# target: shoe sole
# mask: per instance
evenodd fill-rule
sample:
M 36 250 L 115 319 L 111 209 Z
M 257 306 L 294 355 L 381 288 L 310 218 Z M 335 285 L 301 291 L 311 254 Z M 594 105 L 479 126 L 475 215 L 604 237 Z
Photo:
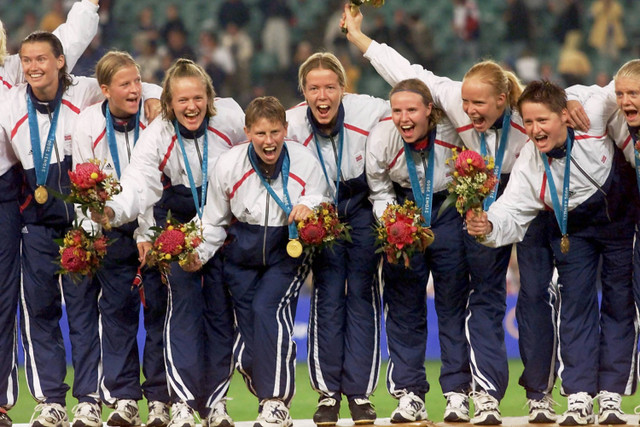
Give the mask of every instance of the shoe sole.
M 152 421 L 147 423 L 146 426 L 147 427 L 167 427 L 169 422 L 156 421 L 157 419 L 156 420 L 152 420 Z
M 413 420 L 405 419 L 403 418 L 399 419 L 395 419 L 391 418 L 390 421 L 391 423 L 395 424 L 410 423 L 415 422 L 422 421 L 427 419 L 427 417 L 423 417 L 419 416 L 421 417 L 417 417 Z
M 113 413 L 108 419 L 106 423 L 108 426 L 121 427 L 135 427 L 142 426 L 142 420 L 136 420 L 128 421 L 123 418 L 118 414 Z
M 353 420 L 354 424 L 357 425 L 370 425 L 375 423 L 376 419 L 376 418 L 372 419 L 369 419 Z
M 479 420 L 471 420 L 471 423 L 475 425 L 500 425 L 502 424 L 502 420 L 493 415 L 488 415 L 485 419 Z
M 571 416 L 570 416 L 565 419 L 558 422 L 559 425 L 566 425 L 571 426 L 586 425 L 593 424 L 595 420 L 591 419 L 587 419 L 583 422 L 580 421 Z
M 531 418 L 531 416 L 528 420 L 529 423 L 536 424 L 552 424 L 556 423 L 557 419 L 557 417 L 553 418 L 550 418 L 544 415 L 545 414 L 538 413 L 535 417 Z
M 627 424 L 627 421 L 618 417 L 617 415 L 611 414 L 610 415 L 603 419 L 598 418 L 598 423 L 601 424 L 611 424 L 618 425 Z
M 54 427 L 70 427 L 70 423 L 67 421 L 65 422 L 61 422 L 54 425 Z M 36 420 L 31 425 L 31 427 L 50 427 L 41 423 Z
M 314 422 L 317 426 L 326 427 L 331 427 L 336 425 L 337 423 L 337 421 L 333 421 L 315 422 L 314 420 Z
M 445 415 L 443 421 L 448 422 L 452 422 L 456 423 L 460 422 L 461 423 L 470 421 L 470 417 L 468 416 L 461 415 L 453 411 Z

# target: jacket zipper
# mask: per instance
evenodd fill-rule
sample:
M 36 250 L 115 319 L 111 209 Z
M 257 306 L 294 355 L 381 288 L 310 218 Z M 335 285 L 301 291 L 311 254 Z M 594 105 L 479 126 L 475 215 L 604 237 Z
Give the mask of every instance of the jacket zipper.
M 611 222 L 611 218 L 609 212 L 609 208 L 607 198 L 607 193 L 598 185 L 596 181 L 591 178 L 581 167 L 573 157 L 571 157 L 571 161 L 584 176 L 605 196 L 604 199 L 606 216 L 610 223 Z
M 266 199 L 265 210 L 265 220 L 263 238 L 263 252 L 262 256 L 263 260 L 263 265 L 265 266 L 267 265 L 266 260 L 266 245 L 268 225 L 269 209 L 269 192 L 266 192 L 266 196 L 265 201 Z M 267 182 L 270 186 L 271 182 L 271 179 L 267 179 Z
M 62 171 L 60 158 L 58 149 L 57 144 L 57 139 L 54 139 L 54 148 L 57 162 L 58 172 L 58 190 L 61 194 L 62 192 L 61 179 L 62 175 Z M 67 220 L 67 222 L 71 221 L 68 208 L 67 203 L 63 203 Z M 46 105 L 48 117 L 50 122 L 50 127 L 52 119 L 51 112 L 48 105 Z M 48 169 L 51 165 L 46 165 Z

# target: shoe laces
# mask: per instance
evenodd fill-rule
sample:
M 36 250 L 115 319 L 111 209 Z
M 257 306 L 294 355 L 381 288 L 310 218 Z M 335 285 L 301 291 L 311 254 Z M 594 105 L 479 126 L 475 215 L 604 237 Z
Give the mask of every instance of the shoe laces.
M 82 416 L 88 416 L 98 418 L 100 417 L 99 411 L 99 407 L 97 403 L 84 402 L 80 402 L 75 406 L 73 407 L 72 411 L 75 417 Z
M 356 398 L 352 400 L 355 404 L 359 406 L 366 405 L 373 407 L 373 405 L 371 401 L 367 398 Z
M 34 411 L 31 417 L 29 424 L 32 425 L 34 418 L 38 418 L 41 417 L 59 419 L 58 413 L 66 413 L 66 408 L 60 404 L 56 403 L 40 403 L 35 406 Z M 35 416 L 39 413 L 38 417 Z
M 210 417 L 224 416 L 228 416 L 228 415 L 226 407 L 226 402 L 227 398 L 223 398 L 214 404 Z
M 620 407 L 622 399 L 620 394 L 606 391 L 602 391 L 598 393 L 597 397 L 599 404 L 601 410 L 620 410 Z
M 473 400 L 476 412 L 497 410 L 498 406 L 498 401 L 492 396 L 483 390 L 484 391 L 475 391 L 470 393 L 470 396 Z
M 466 394 L 458 392 L 449 392 L 444 394 L 447 400 L 447 407 L 457 408 L 464 407 L 468 407 L 468 398 Z
M 288 412 L 287 408 L 282 401 L 274 399 L 264 401 L 261 413 L 265 419 L 264 415 L 282 421 L 286 419 Z
M 177 402 L 172 405 L 172 414 L 173 418 L 178 419 L 193 419 L 194 416 L 193 411 L 186 403 L 182 402 Z
M 136 401 L 131 399 L 121 399 L 116 401 L 115 410 L 118 411 L 124 412 L 126 416 L 130 418 L 134 416 L 138 410 Z M 151 406 L 148 411 L 151 413 Z
M 412 392 L 408 392 L 410 393 L 406 393 L 400 397 L 398 406 L 402 407 L 406 407 L 410 408 L 416 412 L 420 411 L 421 408 L 424 407 L 424 404 L 419 397 Z
M 539 409 L 543 409 L 541 410 L 547 409 L 551 410 L 553 406 L 557 406 L 559 403 L 555 402 L 549 394 L 545 394 L 541 399 L 528 399 L 527 404 L 530 410 Z
M 592 398 L 588 393 L 584 392 L 580 392 L 578 393 L 573 393 L 568 396 L 568 411 L 588 411 L 592 406 Z
M 150 401 L 152 402 L 148 402 L 148 411 L 150 415 L 161 416 L 168 416 L 169 414 L 169 409 L 168 405 L 163 402 L 159 401 Z
M 324 397 L 318 401 L 318 406 L 323 406 L 332 407 L 336 405 L 337 404 L 337 400 L 335 398 L 326 396 L 328 397 Z

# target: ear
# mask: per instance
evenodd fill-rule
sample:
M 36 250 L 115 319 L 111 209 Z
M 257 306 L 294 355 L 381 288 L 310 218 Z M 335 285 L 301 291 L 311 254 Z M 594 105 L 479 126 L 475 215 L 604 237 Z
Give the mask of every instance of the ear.
M 429 103 L 426 107 L 426 116 L 428 119 L 431 115 L 431 114 L 433 107 L 433 103 Z
M 251 142 L 250 129 L 245 126 L 243 129 L 244 129 L 245 135 L 246 135 L 248 140 Z
M 60 55 L 56 60 L 57 64 L 57 69 L 60 70 L 63 68 L 66 62 L 65 56 L 64 55 Z
M 286 138 L 288 134 L 288 122 L 286 122 L 284 124 L 284 128 L 285 132 L 284 133 Z
M 570 117 L 567 108 L 563 108 L 560 114 L 560 117 L 564 125 L 568 125 L 569 123 Z
M 102 93 L 105 97 L 105 98 L 109 99 L 110 97 L 110 93 L 108 85 L 104 84 L 103 83 L 100 87 Z
M 507 100 L 507 95 L 504 93 L 500 93 L 496 98 L 496 100 L 498 107 L 503 107 L 505 104 Z

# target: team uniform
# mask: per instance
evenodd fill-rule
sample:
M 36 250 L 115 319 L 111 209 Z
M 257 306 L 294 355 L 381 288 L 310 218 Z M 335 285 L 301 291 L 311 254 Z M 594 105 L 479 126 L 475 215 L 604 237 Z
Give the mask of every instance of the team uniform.
M 471 285 L 468 302 L 465 332 L 468 341 L 474 390 L 480 388 L 498 400 L 504 396 L 508 381 L 508 367 L 502 322 L 506 308 L 506 274 L 512 247 L 487 248 L 465 233 L 465 242 L 471 277 Z M 521 287 L 516 310 L 519 323 L 520 351 L 525 367 L 519 383 L 526 388 L 528 398 L 536 400 L 551 392 L 554 381 L 555 350 L 554 313 L 554 293 L 551 287 L 554 265 L 550 246 L 545 240 L 548 218 L 548 214 L 543 213 L 517 250 L 520 271 Z M 467 148 L 482 152 L 481 135 L 473 129 L 472 123 L 462 108 L 461 82 L 438 76 L 418 65 L 412 65 L 389 46 L 373 41 L 365 54 L 379 74 L 391 85 L 408 78 L 419 78 L 427 84 L 434 98 L 434 103 L 444 110 Z M 503 136 L 507 139 L 504 149 L 498 196 L 504 188 L 517 157 L 528 139 L 518 112 L 506 113 L 511 115 L 506 120 L 504 115 L 484 134 L 486 154 L 496 159 L 499 152 Z
M 177 263 L 173 263 L 168 277 L 169 287 L 168 305 L 164 331 L 164 354 L 171 396 L 174 402 L 184 402 L 204 416 L 226 395 L 232 373 L 233 315 L 228 293 L 221 280 L 216 259 L 213 259 L 197 272 L 186 272 Z M 153 205 L 156 224 L 164 225 L 168 212 L 179 222 L 188 222 L 196 217 L 196 205 L 201 203 L 200 197 L 194 201 L 185 162 L 174 124 L 166 120 L 155 120 L 147 128 L 140 138 L 133 153 L 128 168 L 123 172 L 121 183 L 123 191 L 107 203 L 115 212 L 114 225 L 131 222 Z M 243 133 L 244 113 L 238 104 L 229 98 L 215 99 L 216 115 L 204 120 L 198 131 L 192 132 L 178 124 L 179 129 L 198 196 L 203 184 L 202 163 L 207 140 L 207 177 L 212 177 L 214 163 L 219 155 L 246 138 Z
M 635 314 L 631 285 L 634 226 L 638 211 L 634 199 L 637 195 L 635 179 L 622 154 L 607 137 L 607 119 L 615 109 L 615 104 L 606 106 L 602 96 L 596 94 L 583 105 L 591 121 L 591 128 L 585 133 L 567 129 L 572 142 L 568 190 L 568 221 L 567 230 L 570 247 L 566 254 L 561 251 L 561 231 L 556 221 L 551 229 L 550 238 L 559 274 L 559 365 L 558 374 L 562 381 L 561 393 L 571 395 L 587 393 L 594 397 L 600 389 L 628 395 L 635 389 L 635 350 L 636 336 L 634 324 Z M 489 220 L 493 225 L 493 230 L 484 243 L 497 246 L 512 243 L 523 238 L 528 224 L 540 210 L 553 205 L 549 189 L 551 185 L 541 155 L 530 143 L 523 150 L 512 172 L 512 177 L 503 195 L 488 211 Z M 567 160 L 565 147 L 548 152 L 550 169 L 558 196 L 562 198 Z M 602 311 L 599 317 L 596 283 L 598 262 L 602 256 Z M 587 420 L 592 419 L 590 398 L 588 398 Z
M 467 346 L 464 336 L 464 323 L 466 299 L 469 284 L 468 269 L 463 241 L 462 219 L 453 205 L 439 212 L 448 194 L 447 185 L 451 180 L 449 167 L 444 164 L 452 155 L 451 149 L 462 145 L 455 129 L 445 117 L 437 128 L 428 134 L 427 144 L 419 150 L 414 143 L 405 145 L 392 120 L 385 120 L 373 129 L 367 143 L 366 168 L 375 215 L 380 218 L 388 204 L 397 203 L 402 204 L 406 199 L 415 200 L 406 157 L 408 153 L 412 156 L 421 190 L 430 186 L 433 192 L 431 228 L 436 238 L 425 252 L 416 254 L 411 259 L 411 268 L 390 264 L 385 257 L 383 266 L 385 319 L 389 352 L 389 363 L 387 371 L 387 386 L 391 394 L 398 399 L 411 392 L 423 401 L 429 387 L 424 367 L 427 334 L 426 291 L 429 275 L 433 273 L 442 363 L 440 382 L 444 393 L 457 389 L 471 382 Z M 434 156 L 432 161 L 428 160 L 430 155 Z M 427 183 L 429 174 L 431 182 Z
M 285 141 L 280 158 L 272 175 L 266 176 L 255 170 L 252 164 L 261 164 L 250 143 L 235 147 L 220 157 L 211 180 L 203 218 L 205 243 L 197 249 L 203 261 L 220 252 L 224 260 L 224 282 L 229 284 L 239 331 L 234 347 L 237 367 L 242 374 L 251 392 L 257 396 L 264 410 L 265 400 L 278 399 L 288 406 L 295 393 L 295 344 L 292 338 L 295 313 L 299 291 L 310 270 L 310 257 L 307 252 L 298 258 L 291 258 L 285 250 L 289 239 L 288 216 L 262 183 L 260 173 L 281 201 L 287 198 L 291 206 L 303 204 L 311 208 L 328 199 L 328 189 L 318 162 L 308 149 L 294 142 Z M 286 178 L 288 182 L 284 193 L 282 181 Z
M 22 179 L 22 168 L 7 141 L 0 144 L 0 221 L 3 225 L 0 229 L 0 241 L 4 242 L 0 250 L 0 277 L 4 277 L 0 284 L 0 294 L 4 296 L 0 301 L 0 408 L 10 409 L 16 402 L 18 395 L 17 364 L 17 333 L 16 320 L 20 275 L 20 231 L 21 223 L 18 202 L 18 193 Z M 56 29 L 54 33 L 62 42 L 68 67 L 72 68 L 96 33 L 98 24 L 97 6 L 87 0 L 74 4 L 67 17 L 67 22 Z M 5 101 L 4 97 L 12 86 L 25 81 L 19 56 L 15 54 L 7 57 L 0 67 L 0 97 Z
M 150 280 L 149 274 L 144 273 L 144 324 L 147 332 L 143 357 L 143 373 L 146 381 L 140 387 L 140 367 L 137 340 L 140 299 L 139 288 L 132 286 L 139 266 L 137 243 L 151 240 L 148 229 L 154 225 L 152 207 L 136 220 L 108 231 L 101 230 L 111 242 L 101 268 L 93 279 L 100 288 L 98 303 L 100 314 L 101 369 L 100 390 L 102 401 L 111 406 L 115 405 L 117 399 L 141 400 L 143 391 L 148 401 L 170 402 L 164 364 L 162 341 L 167 298 L 167 290 L 160 280 Z M 125 121 L 113 118 L 113 131 L 108 132 L 105 115 L 108 101 L 93 105 L 82 112 L 72 142 L 74 165 L 94 159 L 102 161 L 104 172 L 118 178 L 127 167 L 138 136 L 149 125 L 141 104 L 140 113 Z M 99 226 L 89 220 L 84 220 L 97 231 Z M 110 147 L 109 134 L 113 134 L 114 149 Z M 115 155 L 118 161 L 116 166 Z
M 67 173 L 71 167 L 71 136 L 80 110 L 103 98 L 101 92 L 94 79 L 74 78 L 73 83 L 63 94 L 61 85 L 54 101 L 42 103 L 36 99 L 29 85 L 20 85 L 4 94 L 4 108 L 0 116 L 0 139 L 9 141 L 25 175 L 20 202 L 22 217 L 22 258 L 23 279 L 21 287 L 21 326 L 28 388 L 39 403 L 57 403 L 64 406 L 68 387 L 64 382 L 66 367 L 63 341 L 58 323 L 62 310 L 61 291 L 64 295 L 69 324 L 75 373 L 73 395 L 81 402 L 95 403 L 99 400 L 97 383 L 99 355 L 98 334 L 96 329 L 91 327 L 97 323 L 97 288 L 87 283 L 76 284 L 63 275 L 61 290 L 55 262 L 58 257 L 58 246 L 52 239 L 63 237 L 74 220 L 74 207 L 50 195 L 44 204 L 39 204 L 33 199 L 37 182 L 32 145 L 37 143 L 30 138 L 37 131 L 40 141 L 40 151 L 45 146 L 50 128 L 58 110 L 56 129 L 48 164 L 43 154 L 42 168 L 48 171 L 47 186 L 63 194 L 69 194 L 69 178 Z M 28 113 L 28 99 L 33 103 L 35 114 Z
M 365 172 L 365 157 L 366 141 L 370 130 L 384 117 L 390 113 L 389 102 L 365 95 L 344 94 L 337 116 L 337 122 L 331 134 L 325 135 L 319 129 L 307 104 L 303 103 L 287 111 L 288 136 L 311 149 L 323 166 L 323 176 L 339 193 L 333 197 L 341 221 L 350 224 L 352 243 L 342 242 L 315 255 L 312 266 L 314 284 L 308 330 L 308 362 L 312 387 L 323 396 L 340 399 L 342 393 L 351 401 L 358 398 L 367 398 L 376 389 L 380 363 L 380 297 L 376 274 L 379 255 L 375 253 L 375 236 L 371 231 L 374 221 Z

